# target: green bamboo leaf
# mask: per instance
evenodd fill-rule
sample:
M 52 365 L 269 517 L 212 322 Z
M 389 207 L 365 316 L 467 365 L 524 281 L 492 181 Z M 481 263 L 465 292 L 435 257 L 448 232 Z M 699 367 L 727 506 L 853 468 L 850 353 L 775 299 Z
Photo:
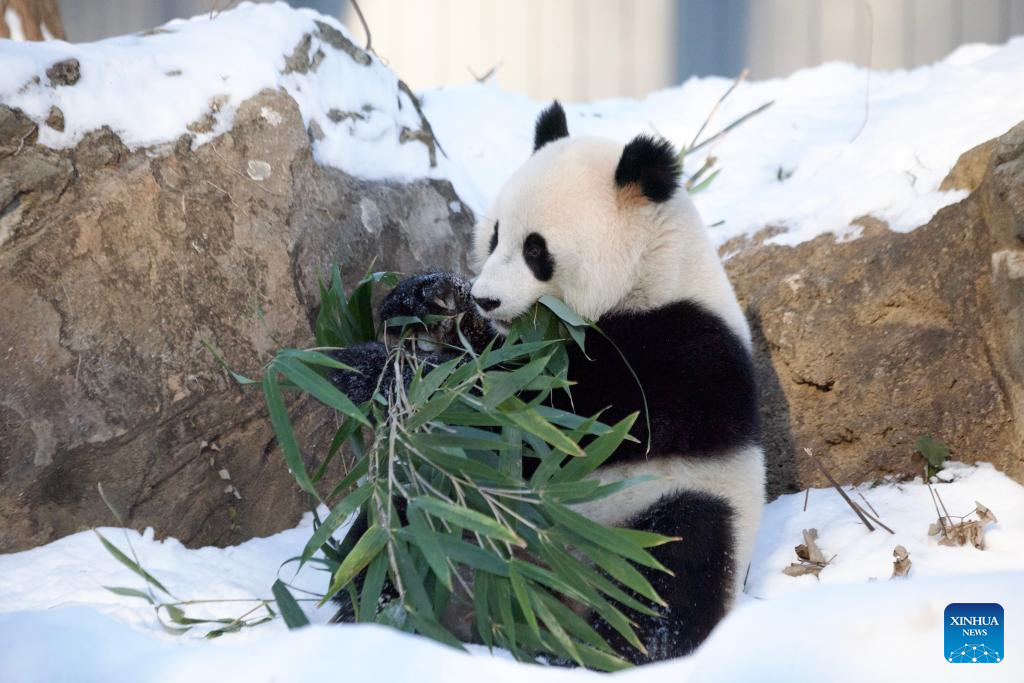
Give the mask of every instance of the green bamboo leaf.
M 313 555 L 316 551 L 322 547 L 333 534 L 344 522 L 367 502 L 372 494 L 374 489 L 371 484 L 364 484 L 336 504 L 326 519 L 319 526 L 307 542 L 301 555 L 299 565 L 300 569 Z
M 489 380 L 484 382 L 484 389 L 482 403 L 485 410 L 493 410 L 504 401 L 510 397 L 519 393 L 545 369 L 551 358 L 550 354 L 536 359 L 516 370 L 508 373 L 495 371 L 488 374 Z
M 452 580 L 448 564 L 445 556 L 435 534 L 429 525 L 422 511 L 416 508 L 409 508 L 407 512 L 408 520 L 412 533 L 407 537 L 408 541 L 418 547 L 431 569 L 448 591 L 452 591 Z
M 352 372 L 359 372 L 358 369 L 337 360 L 319 351 L 291 349 L 283 349 L 278 352 L 278 357 L 293 359 L 305 364 L 344 370 Z
M 327 502 L 333 500 L 336 496 L 352 487 L 360 478 L 368 474 L 369 459 L 364 457 L 357 461 L 342 480 L 335 487 L 326 498 Z
M 474 510 L 449 503 L 435 498 L 424 496 L 410 498 L 409 503 L 410 507 L 417 507 L 429 514 L 446 520 L 461 527 L 510 543 L 519 547 L 526 547 L 526 542 L 512 530 L 503 526 L 494 519 Z
M 246 385 L 255 384 L 258 382 L 233 371 L 217 350 L 208 342 L 204 340 L 201 343 L 211 354 L 214 358 L 216 363 L 222 367 L 239 385 Z
M 288 357 L 279 355 L 271 364 L 271 370 L 276 369 L 303 391 L 307 392 L 326 405 L 354 419 L 368 427 L 372 426 L 363 411 L 329 381 L 303 363 Z
M 592 441 L 585 449 L 585 455 L 570 462 L 551 478 L 555 482 L 574 481 L 582 479 L 593 472 L 609 458 L 615 452 L 631 429 L 639 413 L 632 413 L 603 434 Z
M 553 339 L 522 343 L 506 343 L 503 347 L 484 352 L 479 356 L 480 370 L 486 370 L 493 367 L 506 364 L 510 361 L 517 360 L 531 356 L 537 352 L 550 348 L 559 344 L 559 340 Z
M 644 575 L 635 568 L 631 564 L 615 554 L 593 546 L 584 546 L 580 549 L 605 572 L 621 584 L 645 598 L 666 608 L 667 604 L 659 595 Z
M 354 436 L 356 432 L 360 429 L 360 424 L 351 418 L 345 417 L 341 426 L 336 430 L 335 435 L 329 448 L 328 453 L 312 478 L 313 483 L 319 482 L 326 472 L 327 468 L 340 450 L 343 444 Z
M 582 660 L 575 643 L 563 626 L 563 624 L 559 619 L 555 617 L 548 605 L 543 598 L 545 597 L 543 593 L 537 593 L 537 599 L 530 601 L 533 607 L 537 616 L 547 629 L 550 634 L 555 638 L 576 662 L 582 664 Z
M 475 619 L 475 625 L 480 638 L 489 649 L 493 648 L 493 635 L 489 607 L 490 580 L 487 572 L 475 571 L 472 584 Z
M 296 482 L 302 489 L 319 500 L 319 496 L 306 470 L 290 420 L 281 394 L 276 371 L 271 367 L 266 372 L 262 381 L 265 399 L 274 432 L 286 463 Z
M 514 566 L 510 566 L 509 571 L 509 576 L 512 592 L 527 624 L 536 637 L 540 638 L 540 630 L 529 595 L 529 590 L 526 582 L 522 576 L 517 572 Z
M 556 297 L 550 295 L 546 295 L 539 298 L 538 302 L 549 310 L 569 326 L 578 327 L 585 327 L 589 326 L 590 322 L 571 309 L 568 305 Z
M 716 169 L 703 180 L 688 190 L 688 194 L 692 195 L 696 194 L 706 189 L 711 184 L 721 171 L 720 167 L 719 169 Z
M 482 481 L 499 484 L 510 487 L 520 488 L 521 485 L 501 472 L 475 459 L 454 455 L 428 447 L 419 436 L 408 439 L 420 452 L 425 454 L 431 463 L 450 473 L 467 475 Z
M 572 637 L 574 645 L 583 644 L 589 645 L 595 649 L 611 653 L 615 652 L 604 639 L 587 621 L 557 598 L 539 590 L 536 594 L 537 599 L 547 608 L 558 623 L 563 626 L 568 635 Z
M 558 450 L 573 456 L 581 456 L 585 453 L 578 443 L 572 441 L 568 436 L 538 414 L 536 410 L 528 407 L 516 398 L 511 398 L 503 405 L 507 406 L 511 403 L 510 410 L 502 412 L 518 426 L 524 430 L 539 437 Z
M 449 430 L 436 430 L 432 432 L 419 434 L 416 437 L 417 443 L 422 444 L 426 447 L 439 448 L 449 448 L 469 450 L 502 450 L 508 448 L 508 444 L 501 440 L 500 435 L 467 427 L 449 427 Z
M 363 570 L 386 545 L 388 541 L 388 531 L 375 524 L 367 529 L 344 559 L 335 573 L 327 593 L 317 606 L 321 607 L 342 588 L 346 586 L 359 572 Z
M 309 625 L 309 620 L 285 584 L 278 578 L 272 586 L 272 593 L 274 597 L 285 623 L 289 629 L 294 629 Z
M 628 662 L 615 655 L 600 651 L 583 644 L 577 644 L 577 650 L 583 664 L 588 668 L 601 671 L 614 672 L 629 669 L 632 665 Z M 547 650 L 553 652 L 560 652 L 557 641 L 549 633 L 542 633 L 541 644 Z M 569 653 L 561 653 L 565 656 L 569 656 Z
M 424 576 L 417 570 L 408 547 L 405 543 L 396 541 L 394 545 L 394 559 L 397 566 L 400 581 L 404 589 L 404 607 L 411 614 L 415 613 L 423 620 L 436 623 L 432 602 L 424 584 Z
M 499 454 L 498 468 L 501 473 L 516 480 L 522 480 L 522 462 L 523 454 L 522 433 L 518 428 L 512 427 L 504 427 L 502 434 L 502 438 L 510 447 L 502 451 Z
M 598 486 L 591 492 L 583 495 L 575 496 L 569 494 L 556 498 L 562 505 L 577 505 L 583 503 L 602 499 L 629 488 L 640 484 L 658 480 L 660 478 L 656 475 L 640 475 Z M 588 482 L 596 480 L 583 480 Z
M 462 361 L 463 357 L 459 356 L 437 366 L 420 379 L 412 382 L 409 387 L 408 392 L 409 401 L 411 405 L 419 405 L 432 396 L 440 388 L 456 369 Z
M 149 583 L 171 597 L 174 597 L 161 582 L 140 566 L 137 562 L 130 558 L 103 536 L 99 531 L 94 529 L 94 533 L 96 534 L 104 548 L 118 561 Z
M 455 562 L 469 567 L 475 570 L 484 572 L 498 576 L 508 577 L 508 564 L 504 559 L 474 544 L 469 543 L 453 535 L 435 532 L 435 537 L 444 554 Z
M 448 645 L 453 648 L 461 651 L 466 652 L 465 644 L 453 635 L 436 620 L 431 617 L 426 617 L 418 612 L 410 610 L 409 615 L 410 619 L 414 622 L 417 632 L 438 642 Z
M 543 509 L 556 524 L 563 526 L 567 531 L 574 533 L 602 548 L 645 566 L 669 573 L 672 573 L 649 554 L 630 537 L 625 534 L 626 529 L 605 527 L 559 504 L 552 502 Z
M 497 605 L 497 621 L 501 625 L 504 644 L 512 652 L 516 652 L 519 631 L 514 617 L 511 584 L 506 572 L 506 576 L 502 577 L 489 576 L 491 600 L 491 615 L 495 613 L 494 606 Z M 490 621 L 494 621 L 493 617 Z
M 371 622 L 375 620 L 380 599 L 387 576 L 388 560 L 386 553 L 380 553 L 370 562 L 365 575 L 362 590 L 358 605 L 357 620 L 361 622 Z
M 541 543 L 541 555 L 549 565 L 562 576 L 572 579 L 572 583 L 586 596 L 589 605 L 601 599 L 594 596 L 594 590 L 598 590 L 624 606 L 649 616 L 657 616 L 656 612 L 625 592 L 618 586 L 587 564 L 585 564 L 549 541 Z
M 649 548 L 659 546 L 667 543 L 680 541 L 681 537 L 670 537 L 652 532 L 635 529 L 625 528 L 620 528 L 615 531 L 640 547 L 645 548 Z

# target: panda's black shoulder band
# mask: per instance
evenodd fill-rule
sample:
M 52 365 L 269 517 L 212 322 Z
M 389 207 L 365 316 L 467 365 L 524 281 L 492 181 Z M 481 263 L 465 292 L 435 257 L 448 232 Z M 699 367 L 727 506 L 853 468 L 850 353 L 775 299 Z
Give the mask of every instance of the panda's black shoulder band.
M 534 153 L 545 145 L 558 139 L 568 137 L 569 135 L 565 111 L 556 99 L 552 104 L 539 115 L 535 127 Z
M 671 143 L 662 138 L 641 134 L 626 145 L 615 172 L 615 183 L 622 188 L 632 184 L 638 185 L 645 197 L 654 202 L 664 202 L 672 197 L 680 185 L 681 170 L 678 154 Z

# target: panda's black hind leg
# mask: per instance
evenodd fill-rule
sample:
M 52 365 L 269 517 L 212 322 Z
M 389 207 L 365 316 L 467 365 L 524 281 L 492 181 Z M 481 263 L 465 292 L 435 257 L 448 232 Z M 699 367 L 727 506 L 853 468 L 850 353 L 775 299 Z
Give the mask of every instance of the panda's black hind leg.
M 594 627 L 624 658 L 638 664 L 684 656 L 701 644 L 725 614 L 732 597 L 736 569 L 734 560 L 733 509 L 723 498 L 699 492 L 683 491 L 666 497 L 623 526 L 682 538 L 678 541 L 651 548 L 651 554 L 675 575 L 645 568 L 640 569 L 668 606 L 657 609 L 659 616 L 654 617 L 627 610 L 626 614 L 635 622 L 637 635 L 647 649 L 646 655 L 631 646 L 603 620 L 595 619 Z

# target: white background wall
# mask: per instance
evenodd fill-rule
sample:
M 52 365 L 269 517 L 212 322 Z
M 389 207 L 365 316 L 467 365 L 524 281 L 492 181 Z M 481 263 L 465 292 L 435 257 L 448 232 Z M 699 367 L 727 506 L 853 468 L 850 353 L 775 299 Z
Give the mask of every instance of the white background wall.
M 734 75 L 749 65 L 752 79 L 782 76 L 800 68 L 835 59 L 862 64 L 888 69 L 909 67 L 938 60 L 964 42 L 1001 42 L 1024 31 L 1024 0 L 360 0 L 378 54 L 415 89 L 468 81 L 496 66 L 495 77 L 500 86 L 541 99 L 556 97 L 572 100 L 617 96 L 641 96 L 694 75 Z M 232 0 L 60 0 L 69 39 L 86 40 L 144 29 L 175 17 L 200 13 L 232 4 Z M 344 0 L 292 0 L 292 4 L 310 6 L 342 18 L 361 42 L 365 36 L 350 4 Z

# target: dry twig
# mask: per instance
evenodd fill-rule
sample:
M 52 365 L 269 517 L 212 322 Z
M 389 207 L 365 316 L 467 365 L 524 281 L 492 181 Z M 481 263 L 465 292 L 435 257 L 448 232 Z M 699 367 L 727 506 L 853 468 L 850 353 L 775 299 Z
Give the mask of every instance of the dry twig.
M 828 480 L 833 487 L 854 511 L 864 524 L 871 532 L 876 529 L 860 507 L 853 501 L 825 468 L 819 459 L 813 453 L 809 448 L 804 448 L 805 453 L 813 460 L 817 467 Z

